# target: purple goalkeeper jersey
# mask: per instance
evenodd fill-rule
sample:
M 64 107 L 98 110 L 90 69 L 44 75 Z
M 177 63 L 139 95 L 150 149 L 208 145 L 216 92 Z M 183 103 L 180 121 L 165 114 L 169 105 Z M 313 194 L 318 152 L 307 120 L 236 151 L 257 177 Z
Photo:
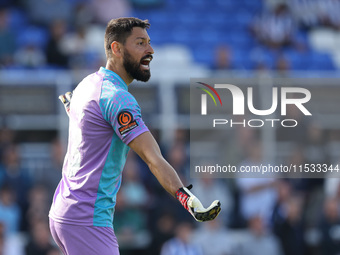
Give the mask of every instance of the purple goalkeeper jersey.
M 69 127 L 69 138 L 67 151 L 64 162 L 61 181 L 56 189 L 49 215 L 56 222 L 79 225 L 113 227 L 113 218 L 116 196 L 121 184 L 122 172 L 129 149 L 128 144 L 135 138 L 148 130 L 142 119 L 140 107 L 135 99 L 128 91 L 128 87 L 122 79 L 115 73 L 102 67 L 99 71 L 86 77 L 77 87 L 74 91 L 70 108 Z

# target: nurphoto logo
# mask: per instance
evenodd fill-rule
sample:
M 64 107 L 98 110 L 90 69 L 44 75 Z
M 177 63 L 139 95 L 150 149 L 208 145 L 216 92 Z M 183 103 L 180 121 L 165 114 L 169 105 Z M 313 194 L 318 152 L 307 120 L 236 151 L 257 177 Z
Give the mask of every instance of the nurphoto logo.
M 260 109 L 254 105 L 255 99 L 253 87 L 246 87 L 246 94 L 238 86 L 230 84 L 215 83 L 213 85 L 201 82 L 196 82 L 196 87 L 202 92 L 200 98 L 201 105 L 200 114 L 202 117 L 210 114 L 214 114 L 215 109 L 212 107 L 209 108 L 209 99 L 214 103 L 215 107 L 224 107 L 222 96 L 227 95 L 232 98 L 232 116 L 246 116 L 246 110 L 251 114 L 257 116 L 267 116 L 271 115 L 280 116 L 280 118 L 249 118 L 239 119 L 213 118 L 212 123 L 212 127 L 216 127 L 220 125 L 227 125 L 231 127 L 238 125 L 253 127 L 261 127 L 267 124 L 274 128 L 277 123 L 283 127 L 294 127 L 298 125 L 298 120 L 293 118 L 286 118 L 288 106 L 296 107 L 304 116 L 311 116 L 312 114 L 305 105 L 307 103 L 311 100 L 311 94 L 308 89 L 299 87 L 272 87 L 267 89 L 271 90 L 270 98 L 265 98 L 267 105 L 269 101 L 270 106 L 264 109 Z M 197 84 L 202 85 L 197 87 Z M 217 102 L 218 99 L 219 105 Z

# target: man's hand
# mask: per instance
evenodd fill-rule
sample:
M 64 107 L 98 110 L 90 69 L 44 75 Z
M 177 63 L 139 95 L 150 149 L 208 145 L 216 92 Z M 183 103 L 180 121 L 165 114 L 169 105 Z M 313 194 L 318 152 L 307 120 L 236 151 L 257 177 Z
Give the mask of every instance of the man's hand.
M 187 188 L 185 187 L 180 188 L 176 193 L 176 197 L 181 203 L 184 207 L 184 208 L 188 210 L 195 219 L 197 221 L 201 222 L 205 221 L 209 221 L 215 219 L 220 212 L 221 210 L 220 205 L 221 205 L 219 201 L 217 200 L 213 201 L 211 205 L 207 208 L 204 208 L 203 206 L 197 197 L 195 197 L 189 190 L 193 187 L 190 184 Z
M 65 108 L 67 114 L 69 115 L 70 108 L 70 104 L 72 96 L 72 92 L 68 92 L 63 95 L 61 95 L 58 97 L 59 99 L 63 104 Z

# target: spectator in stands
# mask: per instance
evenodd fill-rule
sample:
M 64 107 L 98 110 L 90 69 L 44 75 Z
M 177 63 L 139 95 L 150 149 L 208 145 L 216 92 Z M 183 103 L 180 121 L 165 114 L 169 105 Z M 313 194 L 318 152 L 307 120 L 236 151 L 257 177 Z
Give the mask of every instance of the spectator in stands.
M 304 178 L 307 177 L 304 173 L 295 172 L 297 173 L 290 173 L 289 177 L 287 178 L 292 178 L 290 182 L 294 190 L 303 196 L 307 199 L 314 187 L 314 186 L 318 186 L 317 180 L 315 183 L 316 178 Z M 299 165 L 303 166 L 306 162 L 307 163 L 305 156 L 304 149 L 303 145 L 299 144 L 292 143 L 291 145 L 290 152 L 286 165 L 301 166 Z M 316 197 L 310 196 L 311 202 L 315 204 L 316 200 Z
M 149 254 L 160 254 L 162 246 L 166 241 L 174 237 L 174 226 L 176 221 L 175 218 L 172 213 L 166 212 L 162 212 L 159 217 L 156 217 L 156 225 L 152 230 L 152 240 L 150 244 L 149 250 Z M 154 218 L 150 221 L 155 221 L 155 216 Z
M 225 147 L 221 148 L 227 160 L 227 164 L 235 165 L 239 164 L 243 159 L 247 157 L 247 153 L 252 145 L 257 139 L 257 134 L 256 129 L 252 128 L 248 126 L 243 127 L 242 125 L 236 125 L 234 130 L 236 131 L 229 136 L 226 140 Z M 235 116 L 235 122 L 242 122 L 243 117 Z
M 43 170 L 39 176 L 34 176 L 35 178 L 35 183 L 41 183 L 46 190 L 47 188 L 47 197 L 52 200 L 53 195 L 58 184 L 61 178 L 62 173 L 62 169 L 64 158 L 64 154 L 65 152 L 62 144 L 59 138 L 55 138 L 51 143 L 51 147 L 50 158 L 51 158 L 49 167 Z
M 283 57 L 284 56 L 279 56 L 276 61 L 275 66 L 275 70 L 276 70 L 279 77 L 287 77 L 288 73 L 288 72 L 290 69 L 290 64 L 287 58 Z
M 190 131 L 188 129 L 178 128 L 175 130 L 174 137 L 174 143 L 181 143 L 188 144 L 188 140 L 190 135 Z M 156 135 L 157 140 L 159 140 L 159 134 Z
M 33 186 L 29 192 L 29 204 L 26 216 L 29 225 L 31 226 L 35 224 L 37 222 L 41 221 L 41 219 L 46 219 L 47 216 L 50 208 L 50 197 L 48 197 L 48 192 L 45 186 L 41 184 L 36 184 L 38 185 Z
M 220 218 L 213 221 L 207 222 L 207 224 L 200 225 L 198 229 L 194 231 L 194 237 L 193 239 L 197 245 L 202 247 L 204 255 L 229 255 L 233 254 L 233 241 L 227 229 L 223 223 L 219 220 Z
M 336 30 L 340 30 L 340 15 L 339 17 L 340 9 L 340 1 L 336 0 L 321 0 L 323 1 L 318 1 L 318 10 L 320 22 L 323 26 L 332 28 Z
M 93 22 L 94 16 L 93 18 L 93 13 L 91 9 L 91 5 L 89 5 L 87 1 L 79 1 L 75 4 L 72 18 L 72 26 L 76 28 L 79 27 L 85 27 L 89 25 Z
M 15 131 L 6 127 L 4 127 L 0 129 L 0 155 L 2 155 L 2 153 L 7 146 L 13 143 L 14 143 L 15 137 Z M 0 161 L 1 163 L 1 158 Z
M 18 233 L 20 227 L 21 213 L 20 207 L 18 205 L 16 201 L 16 196 L 14 192 L 12 187 L 8 184 L 4 184 L 0 189 L 0 223 L 1 221 L 4 225 L 5 229 L 5 234 L 7 237 Z
M 327 173 L 324 185 L 324 193 L 327 198 L 335 198 L 340 199 L 340 179 L 338 178 L 337 171 L 332 171 L 334 172 Z
M 48 251 L 47 255 L 62 255 L 59 249 L 60 248 L 55 247 L 51 247 Z
M 309 30 L 309 29 L 317 27 L 320 23 L 319 14 L 318 15 L 319 6 L 318 6 L 321 1 L 317 0 L 289 0 L 288 3 L 289 7 L 298 23 L 300 28 Z
M 0 255 L 24 255 L 23 242 L 24 244 L 22 237 L 20 239 L 20 236 L 16 233 L 12 235 L 8 235 L 6 232 L 6 225 L 4 222 L 0 221 Z
M 49 251 L 53 250 L 54 249 L 51 236 L 49 229 L 49 227 L 47 221 L 43 220 L 38 220 L 40 221 L 36 221 L 32 226 L 31 224 L 30 234 L 28 242 L 25 247 L 25 254 L 28 255 L 48 255 Z
M 232 69 L 231 58 L 232 53 L 230 49 L 227 45 L 221 45 L 215 48 L 215 62 L 213 68 L 217 70 L 228 70 Z
M 148 205 L 149 197 L 148 193 L 140 178 L 140 170 L 137 162 L 135 157 L 129 157 L 124 168 L 124 175 L 123 173 L 124 182 L 121 188 L 121 192 L 124 198 L 124 202 L 127 207 L 131 207 L 132 209 L 136 209 L 145 210 Z
M 5 227 L 3 223 L 1 221 L 0 223 L 0 255 L 5 255 L 4 251 L 5 247 Z
M 259 17 L 255 20 L 251 28 L 255 36 L 258 40 L 269 48 L 278 49 L 282 48 L 283 46 L 292 45 L 294 44 L 294 35 L 296 28 L 293 18 L 287 5 L 285 4 L 278 4 L 273 12 L 268 12 L 264 13 Z
M 324 204 L 322 218 L 320 223 L 319 228 L 321 232 L 321 251 L 320 255 L 335 255 L 339 254 L 340 248 L 340 236 L 338 231 L 340 227 L 339 206 L 339 200 L 332 198 L 327 198 Z
M 275 181 L 269 178 L 240 178 L 236 181 L 241 191 L 240 196 L 240 206 L 242 215 L 247 221 L 251 218 L 256 215 L 260 215 L 265 223 L 268 224 L 273 208 L 274 203 L 276 194 L 274 187 Z M 261 203 L 257 202 L 261 200 Z
M 203 255 L 203 253 L 202 249 L 199 245 L 192 242 L 193 226 L 189 223 L 183 222 L 185 223 L 178 223 L 180 224 L 176 227 L 175 234 L 176 232 L 175 237 L 167 241 L 162 247 L 160 255 Z
M 13 62 L 13 55 L 15 51 L 15 47 L 16 43 L 15 40 L 15 36 L 11 30 L 8 23 L 8 17 L 9 13 L 8 12 L 9 10 L 5 8 L 1 9 L 0 10 L 0 67 L 3 66 L 8 66 L 12 64 Z
M 277 140 L 280 141 L 288 142 L 292 142 L 297 145 L 302 145 L 306 144 L 308 137 L 307 139 L 307 134 L 306 130 L 308 130 L 309 123 L 309 119 L 302 113 L 300 109 L 293 104 L 288 104 L 286 107 L 286 119 L 293 119 L 297 121 L 298 123 L 299 124 L 294 127 L 286 128 L 282 126 L 279 126 L 277 130 Z M 291 98 L 297 98 L 301 95 L 295 94 L 293 94 L 288 97 Z
M 69 60 L 67 55 L 62 47 L 61 42 L 66 32 L 66 22 L 63 20 L 56 20 L 51 24 L 50 29 L 50 38 L 47 44 L 45 52 L 47 59 L 47 63 L 52 66 L 55 67 L 64 68 L 68 67 L 68 62 Z
M 330 171 L 325 174 L 324 188 L 324 194 L 326 199 L 336 199 L 340 201 L 340 180 L 338 175 L 338 171 Z M 331 162 L 331 167 L 332 165 L 333 169 L 338 165 L 339 165 L 339 160 L 334 161 L 336 162 Z
M 16 51 L 14 55 L 14 59 L 15 63 L 16 64 L 22 67 L 29 68 L 37 68 L 41 67 L 45 65 L 46 61 L 45 55 L 43 51 L 33 43 L 26 43 L 25 45 L 21 45 Z
M 184 180 L 188 179 L 189 167 L 187 149 L 186 145 L 184 141 L 178 140 L 180 141 L 178 141 L 172 145 L 168 152 L 166 157 L 168 161 L 176 170 L 181 179 Z
M 294 195 L 291 184 L 285 180 L 280 180 L 277 185 L 278 189 L 278 197 L 273 211 L 272 222 L 273 231 L 280 241 L 283 252 L 284 255 L 299 255 L 304 254 L 305 247 L 304 246 L 304 236 L 302 220 L 302 216 L 301 199 L 295 195 Z
M 91 61 L 87 60 L 88 56 L 91 52 L 90 51 L 91 47 L 87 39 L 87 28 L 83 25 L 79 25 L 81 26 L 77 26 L 74 32 L 66 33 L 66 34 L 61 41 L 61 45 L 65 52 L 69 57 L 69 64 L 72 69 L 86 69 L 91 67 Z
M 246 173 L 241 176 L 236 181 L 237 187 L 240 192 L 240 207 L 241 213 L 245 220 L 247 221 L 254 217 L 262 216 L 263 223 L 267 226 L 270 221 L 270 219 L 275 201 L 277 196 L 276 191 L 275 185 L 276 185 L 275 179 L 269 178 L 258 178 L 258 176 L 254 177 L 251 173 Z M 262 146 L 260 142 L 256 140 L 248 149 L 248 154 L 246 159 L 240 163 L 240 167 L 247 167 L 260 166 L 260 164 L 263 164 L 262 151 Z M 261 200 L 261 203 L 257 202 Z
M 5 229 L 6 227 L 4 223 L 0 221 L 0 255 L 24 255 L 24 252 L 22 247 L 23 243 L 23 239 L 21 238 L 17 235 L 9 235 L 11 236 L 6 235 L 6 231 Z
M 3 171 L 3 164 L 4 154 L 7 147 L 14 142 L 14 132 L 11 130 L 7 128 L 3 128 L 1 129 L 0 130 L 0 188 L 5 179 L 5 171 Z
M 18 204 L 19 204 L 22 215 L 25 215 L 28 207 L 28 198 L 29 190 L 32 185 L 32 179 L 27 170 L 21 166 L 20 161 L 20 157 L 19 150 L 17 145 L 11 144 L 5 150 L 3 157 L 3 164 L 0 168 L 0 171 L 4 171 L 5 175 L 4 179 L 7 184 L 13 189 L 14 195 L 17 200 Z M 26 221 L 22 218 L 21 226 L 20 229 L 22 230 L 26 229 Z
M 79 54 L 84 52 L 86 47 L 85 42 L 86 31 L 86 27 L 81 25 L 74 28 L 76 29 L 69 32 L 67 32 L 64 37 L 63 35 L 62 42 L 63 48 L 65 49 L 66 53 L 71 55 L 74 54 Z
M 249 220 L 249 233 L 244 237 L 243 242 L 244 242 L 240 254 L 245 255 L 282 255 L 282 251 L 279 243 L 276 237 L 266 228 L 266 224 L 263 222 L 262 217 L 256 216 L 252 216 Z
M 327 146 L 324 132 L 319 125 L 315 123 L 311 123 L 308 127 L 307 132 L 307 142 L 305 147 L 305 151 L 304 151 L 306 159 L 309 163 L 313 163 L 317 164 L 322 163 L 327 164 L 329 163 L 329 159 L 327 154 L 327 150 L 326 146 Z
M 312 164 L 324 164 L 329 165 L 330 161 L 327 151 L 327 145 L 324 132 L 317 123 L 312 123 L 308 126 L 307 133 L 307 141 L 304 147 L 304 152 L 305 158 L 307 163 Z M 314 175 L 319 178 L 303 179 L 308 185 L 308 192 L 306 195 L 306 206 L 303 207 L 309 212 L 306 215 L 306 221 L 313 225 L 319 219 L 320 209 L 322 206 L 324 194 L 323 195 L 324 189 L 323 187 L 324 183 L 324 173 L 318 175 L 320 176 Z
M 147 217 L 146 210 L 148 205 L 149 197 L 147 192 L 140 178 L 138 165 L 134 157 L 129 157 L 126 163 L 123 173 L 124 182 L 122 184 L 121 190 L 117 196 L 116 209 L 114 221 L 115 223 L 115 232 L 120 242 L 120 246 L 122 254 L 126 253 L 138 254 L 140 249 L 146 250 L 150 240 L 147 228 Z
M 299 24 L 302 29 L 311 29 L 320 27 L 320 26 L 332 28 L 338 30 L 340 29 L 340 19 L 339 15 L 340 9 L 340 2 L 337 0 L 289 0 L 288 3 L 293 13 Z

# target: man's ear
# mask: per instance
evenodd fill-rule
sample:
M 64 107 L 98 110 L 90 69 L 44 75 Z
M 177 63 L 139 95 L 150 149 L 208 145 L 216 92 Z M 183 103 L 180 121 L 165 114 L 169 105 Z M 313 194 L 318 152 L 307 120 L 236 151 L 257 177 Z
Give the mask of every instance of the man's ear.
M 112 42 L 111 46 L 111 50 L 113 55 L 119 57 L 121 57 L 123 52 L 122 53 L 122 49 L 121 45 L 122 46 L 119 42 L 115 41 L 113 42 Z

